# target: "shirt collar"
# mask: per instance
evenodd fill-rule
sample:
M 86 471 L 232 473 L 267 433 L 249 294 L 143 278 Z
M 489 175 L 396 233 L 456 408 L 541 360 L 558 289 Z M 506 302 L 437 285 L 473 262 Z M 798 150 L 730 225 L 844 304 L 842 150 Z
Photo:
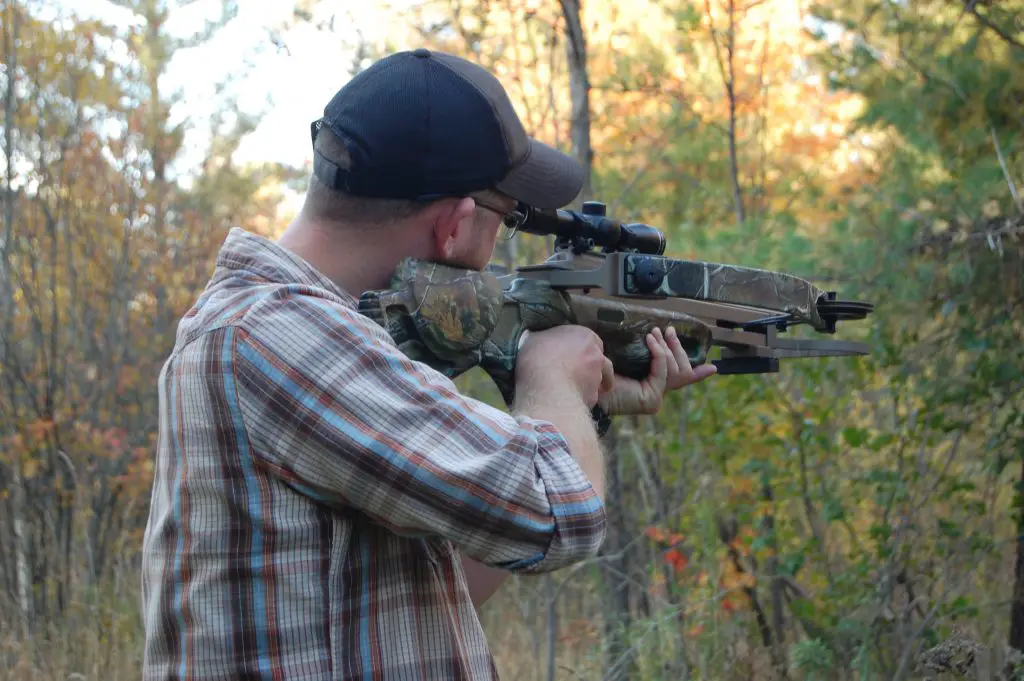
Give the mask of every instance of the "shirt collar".
M 228 276 L 243 271 L 273 283 L 305 285 L 325 289 L 339 297 L 347 304 L 356 305 L 355 296 L 340 287 L 302 258 L 273 241 L 238 227 L 232 227 L 218 255 L 216 263 L 218 276 Z

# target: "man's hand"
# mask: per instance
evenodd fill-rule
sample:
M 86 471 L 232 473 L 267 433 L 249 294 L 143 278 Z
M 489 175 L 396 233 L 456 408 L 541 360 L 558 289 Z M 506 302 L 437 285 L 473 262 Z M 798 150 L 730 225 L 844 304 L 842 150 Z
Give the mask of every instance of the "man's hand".
M 670 326 L 666 335 L 658 327 L 645 339 L 652 354 L 651 373 L 642 381 L 615 375 L 612 390 L 601 395 L 599 405 L 610 415 L 653 414 L 660 410 L 665 392 L 703 381 L 718 371 L 716 366 L 709 364 L 692 368 L 674 328 Z
M 603 355 L 604 345 L 600 337 L 589 328 L 575 325 L 563 325 L 539 332 L 524 332 L 520 341 L 518 357 L 516 361 L 516 392 L 547 393 L 568 387 L 581 398 L 588 408 L 596 404 L 601 396 L 612 390 L 615 378 L 611 361 Z

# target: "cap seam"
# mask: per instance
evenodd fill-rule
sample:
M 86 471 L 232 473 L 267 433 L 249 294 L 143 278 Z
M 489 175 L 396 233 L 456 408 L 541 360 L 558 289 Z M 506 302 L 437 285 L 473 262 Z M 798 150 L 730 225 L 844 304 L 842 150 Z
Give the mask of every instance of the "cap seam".
M 533 139 L 528 136 L 527 145 L 526 151 L 521 160 L 514 165 L 510 167 L 510 170 L 524 166 L 528 161 L 534 149 Z
M 417 57 L 417 61 L 421 63 L 421 73 L 425 104 L 424 109 L 424 116 L 423 139 L 421 143 L 421 159 L 431 159 L 432 148 L 431 121 L 431 108 L 430 85 L 428 81 L 428 74 L 427 59 L 421 59 Z M 427 185 L 426 178 L 429 172 L 427 163 L 420 163 L 418 186 L 415 193 L 421 195 Z
M 509 133 L 501 117 L 498 113 L 492 100 L 485 92 L 472 81 L 455 69 L 451 67 L 442 60 L 436 60 L 436 63 L 447 69 L 455 76 L 467 84 L 477 92 L 488 105 L 502 133 L 503 146 L 505 148 L 507 161 L 505 171 L 506 174 L 522 163 L 514 161 L 511 157 L 511 151 L 512 147 L 509 141 Z M 527 153 L 523 158 L 523 162 L 528 157 L 531 145 L 527 144 Z

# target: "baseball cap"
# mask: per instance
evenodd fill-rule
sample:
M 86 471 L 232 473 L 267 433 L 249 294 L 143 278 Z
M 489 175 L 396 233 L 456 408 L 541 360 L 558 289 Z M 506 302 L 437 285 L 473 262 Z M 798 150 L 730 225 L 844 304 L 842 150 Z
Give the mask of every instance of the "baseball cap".
M 346 146 L 350 160 L 345 168 L 317 151 L 314 157 L 314 173 L 322 183 L 356 196 L 424 201 L 461 195 L 492 188 L 530 206 L 543 209 L 560 208 L 574 201 L 584 183 L 584 169 L 574 158 L 527 135 L 505 91 L 495 76 L 479 65 L 449 54 L 421 48 L 389 55 L 357 74 L 336 93 L 324 109 L 324 116 L 311 124 L 313 142 L 321 129 L 326 127 Z

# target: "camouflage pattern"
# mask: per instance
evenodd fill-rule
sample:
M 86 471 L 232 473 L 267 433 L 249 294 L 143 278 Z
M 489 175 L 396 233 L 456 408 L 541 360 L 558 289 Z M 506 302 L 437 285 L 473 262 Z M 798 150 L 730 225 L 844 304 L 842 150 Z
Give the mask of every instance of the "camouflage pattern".
M 565 324 L 580 324 L 592 329 L 602 338 L 607 355 L 620 375 L 641 379 L 649 374 L 651 357 L 644 338 L 655 327 L 675 327 L 693 365 L 705 362 L 712 339 L 711 329 L 705 323 L 682 313 L 644 307 L 639 303 L 594 298 L 553 288 L 544 280 L 517 278 L 504 291 L 493 274 L 409 259 L 400 264 L 389 290 L 365 292 L 360 298 L 359 311 L 385 328 L 406 356 L 429 365 L 452 378 L 479 364 L 491 377 L 508 405 L 513 404 L 515 393 L 515 364 L 523 331 L 539 331 Z
M 653 294 L 715 302 L 740 305 L 788 313 L 819 331 L 826 327 L 817 310 L 817 303 L 826 293 L 805 280 L 786 273 L 724 264 L 663 258 L 659 256 L 631 255 L 626 258 L 625 287 L 629 293 L 639 292 L 631 278 L 638 264 L 649 257 L 662 260 L 666 275 Z
M 409 258 L 401 263 L 393 276 L 390 289 L 364 292 L 359 301 L 359 311 L 385 328 L 399 347 L 410 358 L 428 363 L 451 378 L 479 364 L 481 346 L 494 330 L 502 305 L 502 286 L 492 273 L 459 268 Z
M 524 331 L 540 331 L 560 325 L 576 323 L 576 317 L 568 293 L 552 288 L 545 280 L 514 279 L 505 290 L 501 315 L 494 331 L 481 348 L 481 366 L 491 377 L 507 405 L 513 405 L 515 393 L 515 367 L 520 340 Z

